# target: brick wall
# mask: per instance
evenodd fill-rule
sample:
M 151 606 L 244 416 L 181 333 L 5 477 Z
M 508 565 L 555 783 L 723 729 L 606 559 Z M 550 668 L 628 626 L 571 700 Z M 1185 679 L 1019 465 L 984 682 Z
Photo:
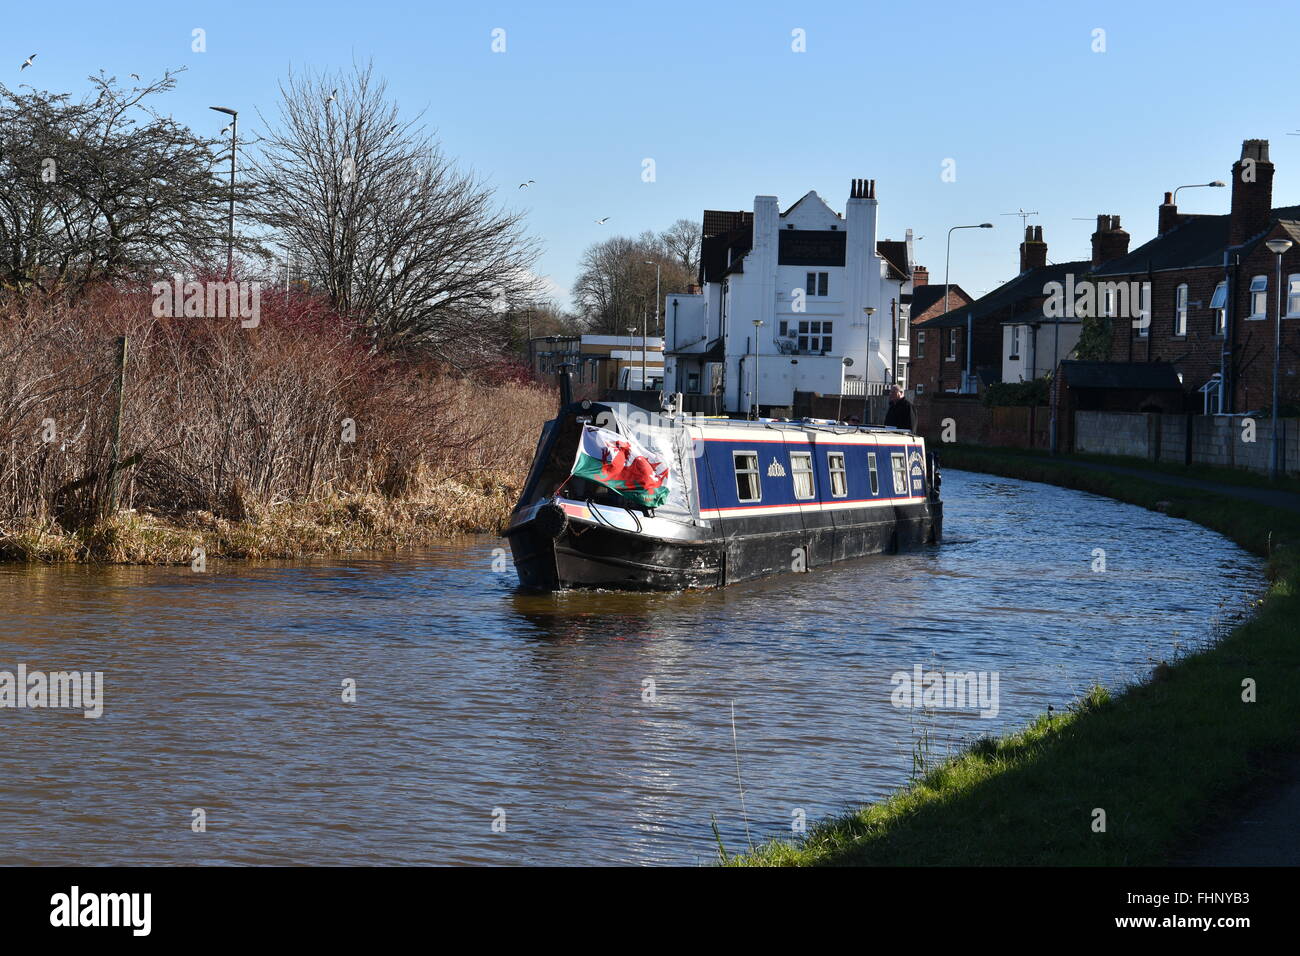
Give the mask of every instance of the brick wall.
M 959 397 L 946 397 L 929 400 L 917 400 L 918 430 L 928 440 L 939 444 L 943 439 L 945 420 L 952 419 L 955 442 L 962 443 L 1021 448 L 1048 448 L 1050 409 L 1046 407 L 985 407 L 979 399 Z

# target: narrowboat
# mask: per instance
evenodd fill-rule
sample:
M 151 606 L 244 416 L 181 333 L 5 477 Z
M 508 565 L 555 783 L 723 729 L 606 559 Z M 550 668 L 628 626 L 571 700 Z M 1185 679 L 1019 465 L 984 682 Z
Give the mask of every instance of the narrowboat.
M 770 574 L 808 571 L 846 560 L 940 543 L 942 529 L 941 481 L 935 456 L 927 454 L 923 438 L 905 430 L 816 420 L 735 420 L 646 411 L 625 403 L 567 402 L 542 431 L 531 471 L 506 531 L 522 587 L 547 591 L 575 588 L 670 590 L 718 587 Z

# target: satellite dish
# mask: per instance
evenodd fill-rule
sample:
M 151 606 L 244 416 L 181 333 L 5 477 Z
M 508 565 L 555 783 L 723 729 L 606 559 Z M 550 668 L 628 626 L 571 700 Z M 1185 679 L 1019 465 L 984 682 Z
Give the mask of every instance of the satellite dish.
M 845 356 L 842 360 L 842 364 L 846 367 L 851 367 L 854 363 L 853 358 L 849 356 Z

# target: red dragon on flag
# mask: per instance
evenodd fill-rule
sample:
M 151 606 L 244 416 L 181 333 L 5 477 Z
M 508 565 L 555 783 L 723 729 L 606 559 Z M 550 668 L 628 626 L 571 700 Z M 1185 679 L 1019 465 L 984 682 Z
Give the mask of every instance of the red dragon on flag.
M 649 452 L 633 438 L 599 427 L 585 425 L 571 474 L 596 482 L 648 508 L 659 507 L 668 496 L 669 467 Z

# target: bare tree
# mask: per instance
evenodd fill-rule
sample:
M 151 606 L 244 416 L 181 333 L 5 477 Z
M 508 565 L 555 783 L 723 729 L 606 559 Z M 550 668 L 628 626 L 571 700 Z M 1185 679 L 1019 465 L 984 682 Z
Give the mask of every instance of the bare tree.
M 685 240 L 681 228 L 688 221 L 680 220 L 665 233 L 646 232 L 637 238 L 615 236 L 587 248 L 582 257 L 572 294 L 584 322 L 591 330 L 609 334 L 623 334 L 628 327 L 640 328 L 644 314 L 653 315 L 655 311 L 656 274 L 655 262 L 660 266 L 659 287 L 662 294 L 686 290 L 696 279 L 698 268 L 698 236 L 694 241 L 696 249 L 692 254 L 690 242 Z
M 280 124 L 265 136 L 253 168 L 262 194 L 261 219 L 277 231 L 281 244 L 294 250 L 308 278 L 321 285 L 337 310 L 362 322 L 378 346 L 425 349 L 456 364 L 497 355 L 511 331 L 510 307 L 532 296 L 537 283 L 531 271 L 539 249 L 525 233 L 521 214 L 498 208 L 491 191 L 469 173 L 459 170 L 416 119 L 404 120 L 369 65 L 343 74 L 292 75 L 281 87 Z
M 698 276 L 701 246 L 701 228 L 699 223 L 685 218 L 677 220 L 666 230 L 658 236 L 666 257 L 670 258 L 680 266 L 682 272 L 694 279 Z
M 202 138 L 153 108 L 153 99 L 175 88 L 177 71 L 168 71 L 159 79 L 125 89 L 105 74 L 89 77 L 93 90 L 80 100 L 43 91 L 17 92 L 0 85 L 0 285 L 11 290 L 77 291 L 98 280 L 144 279 L 164 266 L 183 267 L 208 257 L 220 228 L 230 189 L 215 172 L 217 141 Z

